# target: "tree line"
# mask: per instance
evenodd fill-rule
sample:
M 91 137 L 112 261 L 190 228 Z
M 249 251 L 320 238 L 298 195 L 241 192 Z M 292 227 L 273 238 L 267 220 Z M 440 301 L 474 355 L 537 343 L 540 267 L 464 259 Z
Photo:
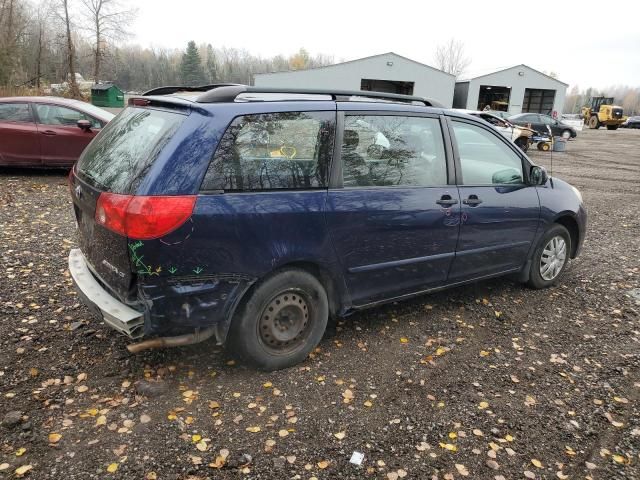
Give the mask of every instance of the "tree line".
M 185 50 L 152 47 L 146 48 L 126 42 L 131 37 L 130 27 L 138 12 L 122 0 L 45 0 L 35 3 L 31 0 L 0 0 L 0 86 L 11 87 L 19 86 L 41 88 L 52 84 L 68 82 L 71 96 L 79 96 L 76 73 L 91 81 L 112 81 L 125 91 L 141 91 L 162 85 L 180 84 L 193 85 L 207 83 L 226 82 L 250 84 L 255 73 L 303 69 L 333 64 L 334 58 L 328 55 L 311 55 L 303 48 L 290 56 L 278 55 L 267 58 L 251 54 L 247 50 L 189 42 Z
M 580 113 L 581 107 L 588 105 L 591 97 L 599 96 L 614 97 L 614 104 L 622 107 L 625 115 L 629 116 L 640 115 L 640 87 L 634 87 L 623 85 L 617 85 L 602 89 L 590 87 L 585 89 L 581 89 L 577 86 L 573 86 L 567 93 L 565 99 L 564 114 Z

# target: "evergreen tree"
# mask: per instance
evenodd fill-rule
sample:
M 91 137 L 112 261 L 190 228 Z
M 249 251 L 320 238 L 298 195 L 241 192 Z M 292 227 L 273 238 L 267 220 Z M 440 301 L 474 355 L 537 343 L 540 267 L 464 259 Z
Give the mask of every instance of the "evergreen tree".
M 214 51 L 210 43 L 207 45 L 206 68 L 206 74 L 208 83 L 212 84 L 217 82 L 218 77 L 217 70 L 217 66 Z
M 187 86 L 192 86 L 201 85 L 204 81 L 204 74 L 199 53 L 194 41 L 189 41 L 186 51 L 182 56 L 181 71 L 182 83 Z

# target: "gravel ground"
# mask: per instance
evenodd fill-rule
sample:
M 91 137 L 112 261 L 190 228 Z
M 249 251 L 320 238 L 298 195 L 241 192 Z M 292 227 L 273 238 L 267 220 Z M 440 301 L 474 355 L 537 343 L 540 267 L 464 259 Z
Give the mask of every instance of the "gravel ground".
M 357 478 L 482 479 L 640 479 L 640 224 L 637 211 L 640 200 L 640 131 L 583 131 L 564 154 L 554 154 L 553 173 L 581 189 L 590 213 L 590 225 L 582 256 L 572 263 L 559 287 L 536 292 L 502 278 L 360 313 L 337 325 L 307 362 L 284 372 L 258 373 L 235 363 L 232 354 L 211 343 L 132 356 L 125 351 L 126 340 L 92 318 L 74 292 L 66 267 L 67 251 L 77 244 L 65 173 L 0 171 L 0 478 L 75 479 L 103 478 L 150 479 L 260 478 L 265 479 Z M 361 467 L 348 463 L 354 450 L 365 454 Z M 531 157 L 549 167 L 550 155 L 536 152 Z

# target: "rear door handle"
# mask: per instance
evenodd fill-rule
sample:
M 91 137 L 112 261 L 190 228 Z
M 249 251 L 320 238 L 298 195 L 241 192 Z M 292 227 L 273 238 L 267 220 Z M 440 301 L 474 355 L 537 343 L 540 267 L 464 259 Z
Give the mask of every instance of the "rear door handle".
M 46 130 L 41 132 L 42 134 L 50 136 L 57 135 L 56 132 L 55 132 L 51 130 Z
M 470 195 L 467 199 L 463 200 L 463 203 L 470 206 L 475 206 L 480 204 L 483 202 L 476 196 L 478 195 Z
M 436 201 L 436 203 L 442 206 L 448 207 L 454 205 L 458 203 L 458 199 L 454 199 L 449 195 L 443 195 L 440 199 Z

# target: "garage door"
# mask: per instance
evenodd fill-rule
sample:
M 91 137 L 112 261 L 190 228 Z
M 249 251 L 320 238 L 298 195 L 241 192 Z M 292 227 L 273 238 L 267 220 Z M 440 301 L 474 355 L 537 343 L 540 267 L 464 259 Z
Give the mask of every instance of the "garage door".
M 551 115 L 553 111 L 553 107 L 555 96 L 555 90 L 537 89 L 525 89 L 522 112 L 542 113 L 543 114 Z

